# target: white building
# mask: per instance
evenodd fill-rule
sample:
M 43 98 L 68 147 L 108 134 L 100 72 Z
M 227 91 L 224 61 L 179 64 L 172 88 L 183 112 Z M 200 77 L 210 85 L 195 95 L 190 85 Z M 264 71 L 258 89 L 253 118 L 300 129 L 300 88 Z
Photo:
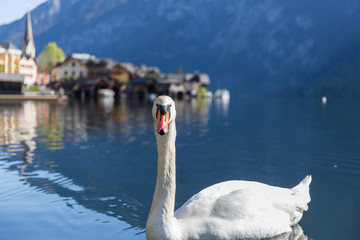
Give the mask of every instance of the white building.
M 52 81 L 57 81 L 67 79 L 76 79 L 80 77 L 87 77 L 88 69 L 85 63 L 84 64 L 81 60 L 71 57 L 69 58 L 68 58 L 63 62 L 56 65 L 52 70 Z
M 11 43 L 0 43 L 0 73 L 10 74 L 19 73 L 19 61 L 21 57 L 22 52 L 15 45 Z
M 30 58 L 23 55 L 19 62 L 19 74 L 24 75 L 24 83 L 26 86 L 30 86 L 34 84 L 36 82 L 37 76 L 37 66 L 34 58 Z

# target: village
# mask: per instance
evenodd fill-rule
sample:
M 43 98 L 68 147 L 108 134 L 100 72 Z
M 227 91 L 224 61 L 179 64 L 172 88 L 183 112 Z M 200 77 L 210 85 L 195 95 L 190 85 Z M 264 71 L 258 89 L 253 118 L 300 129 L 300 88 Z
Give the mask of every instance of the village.
M 0 43 L 0 96 L 12 95 L 23 96 L 47 96 L 51 95 L 55 98 L 58 97 L 65 101 L 69 97 L 76 97 L 85 98 L 102 96 L 107 97 L 113 97 L 126 96 L 140 98 L 152 98 L 158 95 L 165 94 L 178 99 L 193 97 L 212 97 L 213 95 L 207 89 L 210 84 L 210 78 L 208 74 L 199 72 L 189 73 L 183 73 L 180 66 L 177 73 L 164 73 L 157 67 L 150 67 L 145 65 L 137 66 L 130 62 L 119 62 L 110 58 L 99 58 L 87 53 L 74 53 L 64 58 L 49 69 L 50 68 L 42 69 L 38 66 L 36 55 L 36 50 L 31 21 L 31 15 L 29 11 L 26 18 L 24 38 L 21 50 L 11 42 Z M 224 95 L 223 91 L 218 91 L 217 96 Z

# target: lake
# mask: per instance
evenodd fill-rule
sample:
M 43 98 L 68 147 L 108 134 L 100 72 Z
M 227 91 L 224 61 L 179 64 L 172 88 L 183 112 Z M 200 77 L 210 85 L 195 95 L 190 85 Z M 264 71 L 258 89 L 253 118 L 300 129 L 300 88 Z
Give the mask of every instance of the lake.
M 152 104 L 146 101 L 121 99 L 115 102 L 108 99 L 99 99 L 86 102 L 70 101 L 67 105 L 38 101 L 0 102 L 0 239 L 145 239 L 145 225 L 155 185 L 157 156 L 151 111 Z M 232 96 L 230 102 L 198 100 L 177 101 L 177 182 L 176 209 L 191 196 L 207 186 L 221 181 L 238 179 L 259 181 L 283 187 L 293 187 L 309 173 L 313 178 L 310 191 L 312 200 L 300 223 L 305 235 L 312 239 L 339 239 L 360 240 L 360 110 L 359 99 L 329 99 L 325 106 L 319 98 L 256 98 Z

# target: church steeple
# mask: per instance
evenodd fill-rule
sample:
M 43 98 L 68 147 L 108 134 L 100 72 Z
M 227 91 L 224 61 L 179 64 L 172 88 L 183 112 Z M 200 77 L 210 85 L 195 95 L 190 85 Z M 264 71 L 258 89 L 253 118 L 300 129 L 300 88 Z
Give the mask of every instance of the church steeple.
M 28 11 L 26 19 L 25 31 L 23 45 L 22 44 L 22 49 L 23 55 L 33 58 L 37 57 L 36 56 L 36 52 L 35 45 L 33 37 L 33 33 L 32 28 L 31 18 L 30 11 Z

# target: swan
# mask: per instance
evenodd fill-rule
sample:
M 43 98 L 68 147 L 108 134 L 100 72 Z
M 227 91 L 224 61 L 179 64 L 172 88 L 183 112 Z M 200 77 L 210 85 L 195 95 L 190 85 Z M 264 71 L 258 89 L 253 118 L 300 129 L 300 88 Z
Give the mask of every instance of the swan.
M 174 100 L 167 96 L 159 96 L 153 101 L 152 114 L 154 121 L 154 127 L 157 144 L 158 161 L 156 185 L 151 206 L 146 225 L 146 239 L 153 240 L 220 239 L 255 239 L 268 238 L 292 231 L 291 227 L 296 225 L 300 220 L 304 211 L 308 209 L 307 205 L 310 201 L 309 187 L 311 180 L 311 175 L 306 176 L 300 183 L 291 189 L 277 187 L 253 181 L 226 181 L 207 187 L 192 197 L 174 213 L 175 199 L 176 178 L 175 151 L 176 129 L 175 123 L 176 113 Z

